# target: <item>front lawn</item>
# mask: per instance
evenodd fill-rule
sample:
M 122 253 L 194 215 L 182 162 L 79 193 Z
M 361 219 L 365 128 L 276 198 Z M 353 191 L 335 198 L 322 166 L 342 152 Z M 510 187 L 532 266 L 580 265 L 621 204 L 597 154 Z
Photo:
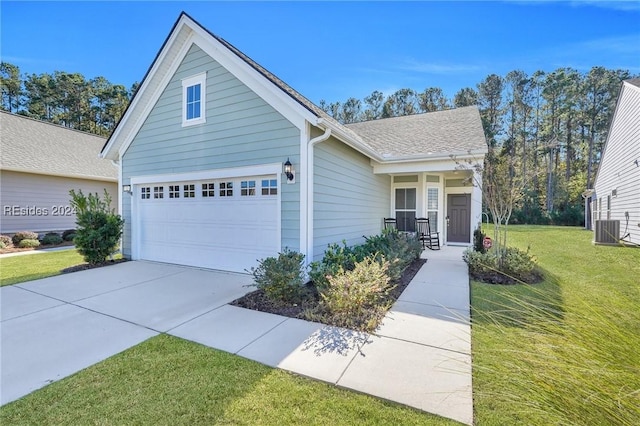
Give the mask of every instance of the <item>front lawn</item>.
M 640 249 L 620 247 L 594 246 L 591 242 L 593 233 L 577 228 L 530 226 L 510 226 L 509 231 L 509 244 L 526 250 L 529 245 L 546 275 L 545 281 L 535 285 L 501 286 L 472 282 L 474 382 L 474 401 L 477 424 L 485 425 L 526 424 L 535 425 L 560 424 L 590 425 L 595 424 L 637 425 L 640 414 Z
M 459 423 L 403 406 L 268 367 L 246 359 L 167 335 L 160 335 L 109 359 L 0 408 L 0 423 L 8 425 L 29 424 L 78 424 L 211 425 L 216 424 L 241 425 L 332 425 L 378 425 L 401 424 L 424 425 L 455 425 Z
M 29 254 L 18 256 L 0 258 L 0 286 L 4 286 L 47 277 L 61 274 L 62 269 L 85 263 L 81 255 L 74 249 L 60 251 Z

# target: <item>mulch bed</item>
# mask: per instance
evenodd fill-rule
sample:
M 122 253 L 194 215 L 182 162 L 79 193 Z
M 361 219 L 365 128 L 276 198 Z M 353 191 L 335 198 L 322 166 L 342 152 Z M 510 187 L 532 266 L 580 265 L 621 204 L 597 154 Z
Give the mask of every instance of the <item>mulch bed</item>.
M 306 300 L 298 304 L 293 305 L 271 300 L 265 294 L 263 290 L 256 290 L 230 303 L 232 305 L 249 309 L 286 316 L 286 317 L 303 319 L 305 312 L 311 310 L 317 306 L 320 297 L 311 283 L 306 284 L 307 294 Z M 390 301 L 394 302 L 400 295 L 408 285 L 422 266 L 426 263 L 427 259 L 415 259 L 405 270 L 399 280 L 394 283 L 397 286 L 390 292 L 389 297 Z
M 64 274 L 81 271 L 91 269 L 103 267 L 125 262 L 129 260 L 123 258 L 121 259 L 116 259 L 103 262 L 96 264 L 89 264 L 87 263 L 66 268 L 60 271 Z
M 42 245 L 38 247 L 34 248 L 29 247 L 29 248 L 9 247 L 3 248 L 5 249 L 0 249 L 0 254 L 5 254 L 10 253 L 39 250 L 61 247 L 73 246 L 75 244 L 71 241 L 66 241 L 56 245 Z

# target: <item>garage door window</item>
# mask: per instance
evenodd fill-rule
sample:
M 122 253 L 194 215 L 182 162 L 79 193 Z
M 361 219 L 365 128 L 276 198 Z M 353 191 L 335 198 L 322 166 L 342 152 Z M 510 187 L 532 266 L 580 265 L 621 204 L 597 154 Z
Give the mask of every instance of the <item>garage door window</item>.
M 155 187 L 154 188 L 154 199 L 160 199 L 164 198 L 164 187 L 162 186 L 157 186 Z
M 187 184 L 183 186 L 184 192 L 184 198 L 195 198 L 195 184 Z
M 232 197 L 233 195 L 233 182 L 221 182 L 219 185 L 219 193 L 221 197 Z
M 255 189 L 256 185 L 256 181 L 252 180 L 248 181 L 241 181 L 241 196 L 254 196 L 256 195 L 256 191 Z
M 141 187 L 141 199 L 150 199 L 150 187 Z
M 205 197 L 214 197 L 215 193 L 215 184 L 213 183 L 206 183 L 202 184 L 202 196 Z
M 180 186 L 178 185 L 170 185 L 169 188 L 169 198 L 180 198 Z
M 262 195 L 277 195 L 277 181 L 276 179 L 273 179 L 269 180 L 262 180 Z

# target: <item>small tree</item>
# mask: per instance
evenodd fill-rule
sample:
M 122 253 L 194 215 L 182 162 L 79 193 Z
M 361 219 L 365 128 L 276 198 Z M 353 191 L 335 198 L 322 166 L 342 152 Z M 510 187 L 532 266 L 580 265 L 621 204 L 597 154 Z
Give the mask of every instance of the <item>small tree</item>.
M 77 217 L 76 223 L 78 228 L 74 242 L 80 253 L 88 263 L 93 264 L 104 262 L 107 257 L 116 251 L 122 234 L 124 221 L 110 206 L 112 199 L 105 189 L 102 200 L 97 193 L 85 196 L 80 189 L 77 193 L 72 188 L 70 192 L 71 198 L 71 205 L 75 208 Z
M 490 147 L 483 164 L 473 160 L 467 160 L 463 163 L 452 156 L 459 168 L 473 172 L 469 178 L 475 186 L 479 186 L 482 190 L 484 203 L 490 211 L 494 227 L 494 237 L 493 246 L 498 262 L 499 269 L 503 267 L 507 252 L 507 228 L 515 205 L 522 195 L 523 182 L 520 177 L 512 173 L 512 168 L 508 156 L 500 156 L 494 147 Z

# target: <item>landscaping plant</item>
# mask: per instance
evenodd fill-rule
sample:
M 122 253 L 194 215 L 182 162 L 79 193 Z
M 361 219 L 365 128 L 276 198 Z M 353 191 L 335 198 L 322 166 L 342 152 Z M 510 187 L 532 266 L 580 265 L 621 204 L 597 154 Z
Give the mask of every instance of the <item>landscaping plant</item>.
M 0 235 L 0 244 L 1 242 L 4 246 L 5 247 L 11 247 L 13 244 L 12 238 L 8 236 L 4 235 Z
M 77 248 L 87 262 L 91 264 L 98 264 L 104 262 L 108 256 L 113 254 L 117 249 L 122 233 L 124 223 L 123 219 L 110 208 L 111 198 L 105 189 L 103 199 L 96 193 L 85 196 L 80 189 L 77 193 L 71 189 L 71 205 L 76 209 L 78 229 L 74 241 Z
M 19 231 L 13 235 L 12 240 L 13 245 L 18 246 L 22 240 L 28 239 L 31 240 L 38 240 L 38 234 L 34 232 L 28 231 Z
M 62 237 L 59 234 L 55 233 L 48 233 L 40 240 L 42 245 L 56 245 L 61 243 L 64 241 Z
M 340 269 L 336 275 L 328 277 L 328 286 L 320 291 L 321 302 L 319 309 L 329 315 L 334 325 L 350 328 L 360 328 L 364 326 L 365 331 L 372 331 L 376 328 L 378 321 L 388 309 L 388 305 L 384 303 L 386 297 L 394 286 L 390 285 L 390 279 L 388 275 L 389 263 L 383 259 L 381 261 L 372 255 L 356 263 L 353 270 L 347 271 Z
M 255 286 L 264 291 L 267 296 L 274 300 L 286 302 L 297 302 L 301 297 L 303 289 L 303 267 L 304 255 L 286 248 L 276 257 L 270 257 L 260 260 L 258 267 L 252 267 L 249 272 L 253 275 Z
M 19 249 L 20 248 L 34 248 L 40 246 L 40 242 L 38 239 L 34 239 L 26 238 L 27 239 L 22 239 L 18 244 Z

